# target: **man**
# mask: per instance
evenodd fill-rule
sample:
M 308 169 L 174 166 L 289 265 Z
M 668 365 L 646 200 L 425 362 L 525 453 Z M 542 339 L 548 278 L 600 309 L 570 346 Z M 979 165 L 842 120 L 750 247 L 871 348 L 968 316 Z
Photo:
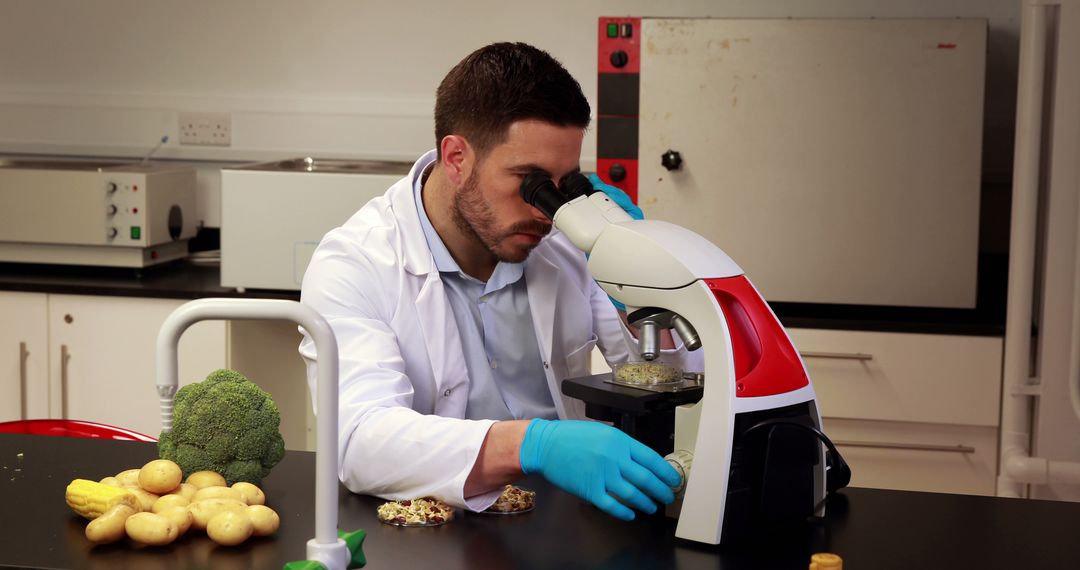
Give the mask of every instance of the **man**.
M 626 361 L 635 343 L 606 295 L 590 277 L 583 256 L 540 212 L 523 201 L 518 190 L 524 175 L 539 168 L 556 180 L 579 169 L 580 149 L 591 111 L 578 83 L 549 54 L 527 45 L 503 43 L 480 48 L 453 68 L 438 87 L 435 110 L 436 149 L 421 158 L 406 177 L 358 211 L 345 225 L 327 234 L 314 254 L 302 284 L 302 300 L 326 318 L 337 336 L 340 356 L 339 476 L 351 491 L 397 499 L 433 496 L 459 507 L 480 511 L 494 503 L 504 485 L 530 473 L 540 473 L 549 481 L 623 520 L 635 517 L 630 507 L 652 513 L 660 503 L 670 503 L 680 476 L 656 453 L 606 424 L 583 421 L 584 403 L 564 397 L 558 387 L 564 378 L 588 375 L 590 354 L 597 345 L 610 363 Z M 309 336 L 300 345 L 314 394 L 316 353 Z

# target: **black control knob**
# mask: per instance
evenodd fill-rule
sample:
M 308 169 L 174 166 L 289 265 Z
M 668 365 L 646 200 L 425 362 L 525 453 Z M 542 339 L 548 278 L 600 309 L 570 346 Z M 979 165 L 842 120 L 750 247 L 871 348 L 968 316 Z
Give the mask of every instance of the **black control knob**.
M 107 193 L 111 194 L 116 192 L 118 188 L 117 184 L 114 182 L 108 182 L 106 185 L 106 189 Z
M 683 161 L 679 152 L 670 149 L 661 155 L 661 163 L 668 171 L 679 170 Z
M 614 182 L 622 182 L 626 177 L 627 173 L 626 168 L 622 165 L 617 163 L 610 166 L 608 172 L 609 178 Z
M 617 50 L 611 54 L 610 61 L 613 66 L 617 68 L 621 68 L 627 65 L 629 61 L 629 56 L 625 51 L 621 50 Z

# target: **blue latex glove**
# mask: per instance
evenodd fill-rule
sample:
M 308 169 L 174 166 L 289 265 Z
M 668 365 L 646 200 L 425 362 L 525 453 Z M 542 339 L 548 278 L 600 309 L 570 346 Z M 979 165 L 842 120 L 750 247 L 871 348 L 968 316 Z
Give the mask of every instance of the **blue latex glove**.
M 589 173 L 587 177 L 595 189 L 603 192 L 614 202 L 630 215 L 633 219 L 638 220 L 644 219 L 643 211 L 634 203 L 627 194 L 617 187 L 604 183 L 596 173 Z
M 674 468 L 656 452 L 617 429 L 602 423 L 586 421 L 534 419 L 529 425 L 520 448 L 519 461 L 525 474 L 540 473 L 551 483 L 570 493 L 591 503 L 605 512 L 621 520 L 632 520 L 635 513 L 613 497 L 646 513 L 654 513 L 657 507 L 653 500 L 669 505 L 674 499 L 672 488 L 681 484 L 681 478 Z
M 630 215 L 634 220 L 642 220 L 644 217 L 642 210 L 635 204 L 625 192 L 615 186 L 604 183 L 596 173 L 591 173 L 586 176 L 592 184 L 594 188 L 605 193 L 608 197 Z M 618 311 L 626 312 L 626 308 L 624 304 L 609 296 L 609 299 Z

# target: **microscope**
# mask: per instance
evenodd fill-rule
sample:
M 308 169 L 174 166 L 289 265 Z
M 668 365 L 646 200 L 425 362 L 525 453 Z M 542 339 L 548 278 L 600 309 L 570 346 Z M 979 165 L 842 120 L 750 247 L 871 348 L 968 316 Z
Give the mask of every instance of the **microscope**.
M 658 358 L 661 332 L 672 328 L 688 351 L 704 350 L 704 371 L 668 391 L 638 390 L 591 378 L 564 380 L 563 393 L 586 401 L 587 414 L 597 419 L 638 418 L 636 425 L 660 436 L 644 443 L 658 450 L 684 478 L 675 503 L 668 508 L 668 515 L 677 518 L 676 537 L 707 544 L 732 544 L 774 529 L 805 523 L 809 517 L 824 515 L 826 493 L 846 485 L 851 472 L 822 430 L 820 414 L 805 365 L 775 315 L 736 263 L 710 241 L 683 227 L 659 220 L 634 220 L 579 172 L 566 176 L 556 186 L 547 172 L 535 171 L 524 178 L 520 189 L 523 199 L 551 219 L 555 227 L 588 256 L 588 269 L 595 280 L 612 298 L 626 305 L 628 324 L 636 328 L 641 358 L 647 362 Z M 658 415 L 641 414 L 651 409 Z

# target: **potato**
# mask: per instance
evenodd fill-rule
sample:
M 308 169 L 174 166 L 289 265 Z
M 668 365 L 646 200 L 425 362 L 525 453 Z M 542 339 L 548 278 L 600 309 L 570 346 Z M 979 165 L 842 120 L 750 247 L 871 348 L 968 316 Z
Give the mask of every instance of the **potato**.
M 152 511 L 152 507 L 159 498 L 159 495 L 147 491 L 137 486 L 133 487 L 124 487 L 137 497 L 141 512 L 148 512 Z
M 259 487 L 253 484 L 246 482 L 236 482 L 231 488 L 239 491 L 242 496 L 242 500 L 249 505 L 264 505 L 266 500 L 265 495 Z
M 138 485 L 139 469 L 128 469 L 117 474 L 115 477 L 121 485 L 126 487 Z
M 207 499 L 216 498 L 238 500 L 246 503 L 241 492 L 233 488 L 213 486 L 214 487 L 205 487 L 197 491 L 193 497 L 192 502 L 196 502 Z
M 241 500 L 231 499 L 212 498 L 194 502 L 188 507 L 193 516 L 193 527 L 197 530 L 205 530 L 210 520 L 219 513 L 228 511 L 242 513 L 246 514 L 247 506 Z
M 175 494 L 169 494 L 167 495 L 163 495 L 156 500 L 153 504 L 151 511 L 155 513 L 159 513 L 163 510 L 175 507 L 181 507 L 185 508 L 189 505 L 190 501 L 181 495 Z
M 103 484 L 112 486 L 117 487 L 123 487 L 119 480 L 115 477 L 110 476 L 102 478 L 99 482 Z
M 246 512 L 234 512 L 226 511 L 220 512 L 210 519 L 206 529 L 209 537 L 216 543 L 227 546 L 232 546 L 242 543 L 252 535 L 253 529 L 252 522 Z
M 280 519 L 277 513 L 270 508 L 263 505 L 252 505 L 247 508 L 248 514 L 252 524 L 254 536 L 267 536 L 273 534 L 280 527 Z
M 148 462 L 140 469 L 138 475 L 138 483 L 140 487 L 152 493 L 161 494 L 167 493 L 176 488 L 181 483 L 183 476 L 182 470 L 177 464 L 169 460 L 159 459 Z
M 207 487 L 217 486 L 226 487 L 226 481 L 222 475 L 212 471 L 199 471 L 189 475 L 186 482 L 194 486 L 199 489 Z
M 171 491 L 168 495 L 173 495 L 182 496 L 188 500 L 189 502 L 192 501 L 195 494 L 198 490 L 195 486 L 188 483 L 181 483 L 177 488 Z
M 129 537 L 135 541 L 142 544 L 157 546 L 169 544 L 175 540 L 179 534 L 178 528 L 170 519 L 154 513 L 144 512 L 131 515 L 125 522 L 125 529 Z
M 179 537 L 184 535 L 192 525 L 193 521 L 193 517 L 189 509 L 185 506 L 173 506 L 161 510 L 158 514 L 170 520 L 177 528 Z
M 88 540 L 95 544 L 107 544 L 119 540 L 125 536 L 125 525 L 126 519 L 135 514 L 136 510 L 125 504 L 120 504 L 113 507 L 100 516 L 89 523 L 84 531 Z

